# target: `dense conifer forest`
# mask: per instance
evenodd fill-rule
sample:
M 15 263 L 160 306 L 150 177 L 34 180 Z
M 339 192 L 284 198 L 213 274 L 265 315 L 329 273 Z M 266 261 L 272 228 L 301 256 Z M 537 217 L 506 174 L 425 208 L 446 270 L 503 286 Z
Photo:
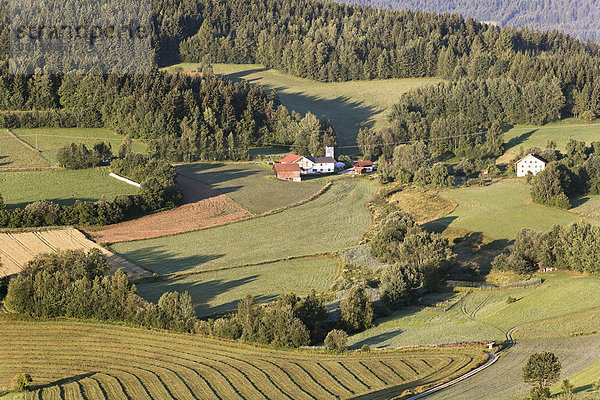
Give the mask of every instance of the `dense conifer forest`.
M 425 10 L 443 13 L 459 13 L 463 15 L 503 26 L 528 27 L 543 30 L 552 30 L 557 29 L 583 39 L 600 39 L 600 6 L 597 1 L 591 0 L 576 1 L 570 0 L 502 0 L 490 1 L 468 0 L 342 0 L 341 2 L 352 4 L 360 4 L 383 8 L 398 9 L 414 9 Z

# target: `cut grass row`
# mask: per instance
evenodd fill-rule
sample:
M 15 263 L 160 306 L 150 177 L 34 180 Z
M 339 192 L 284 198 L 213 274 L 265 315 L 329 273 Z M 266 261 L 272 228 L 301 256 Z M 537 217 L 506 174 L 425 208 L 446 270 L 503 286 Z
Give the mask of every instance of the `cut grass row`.
M 63 205 L 71 205 L 77 200 L 97 201 L 103 198 L 109 201 L 122 194 L 135 194 L 139 190 L 135 187 L 108 176 L 109 170 L 90 169 L 86 170 L 60 170 L 0 172 L 0 191 L 8 208 L 23 207 L 29 203 L 40 200 L 48 200 Z
M 346 398 L 374 392 L 373 399 L 381 396 L 381 390 L 386 390 L 387 398 L 400 395 L 407 389 L 433 385 L 464 373 L 480 364 L 484 358 L 481 352 L 474 349 L 432 350 L 413 350 L 390 352 L 355 353 L 339 356 L 310 351 L 287 352 L 260 348 L 197 336 L 165 333 L 105 325 L 68 322 L 20 322 L 4 320 L 0 325 L 0 355 L 4 361 L 0 374 L 0 387 L 7 387 L 15 374 L 22 372 L 31 373 L 35 386 L 30 398 L 141 398 L 218 398 L 237 399 L 271 398 L 304 399 Z
M 238 302 L 248 294 L 252 294 L 258 302 L 267 302 L 275 300 L 279 294 L 293 292 L 298 295 L 307 295 L 313 288 L 318 292 L 328 291 L 338 273 L 338 263 L 336 259 L 321 257 L 310 257 L 265 264 L 210 272 L 187 276 L 171 280 L 137 284 L 138 293 L 146 299 L 151 301 L 156 302 L 165 291 L 188 291 L 192 297 L 198 315 L 202 316 L 222 313 L 236 309 Z
M 269 90 L 276 90 L 283 105 L 302 114 L 310 112 L 319 117 L 324 116 L 331 121 L 336 130 L 340 146 L 355 146 L 356 137 L 360 128 L 371 127 L 378 129 L 387 125 L 387 119 L 393 104 L 397 103 L 401 95 L 411 89 L 440 82 L 438 78 L 421 78 L 323 83 L 299 78 L 255 64 L 213 64 L 214 72 L 234 80 L 245 80 L 262 86 Z M 184 63 L 167 68 L 169 71 L 180 66 L 185 71 L 197 70 L 198 64 Z M 357 148 L 342 149 L 347 153 L 359 153 Z
M 313 178 L 299 183 L 295 182 L 285 182 L 274 178 L 272 168 L 258 164 L 240 163 L 208 163 L 206 164 L 191 164 L 178 167 L 178 173 L 188 178 L 207 184 L 232 198 L 236 202 L 253 213 L 259 214 L 292 204 L 308 198 L 319 191 L 323 186 L 328 178 Z
M 227 225 L 179 235 L 147 240 L 114 244 L 112 249 L 135 263 L 162 275 L 178 274 L 214 270 L 304 256 L 334 252 L 355 245 L 362 234 L 370 225 L 371 217 L 363 206 L 375 193 L 378 185 L 370 181 L 354 179 L 336 180 L 328 190 L 312 201 L 276 214 Z M 295 186 L 290 182 L 290 191 Z
M 597 314 L 600 304 L 600 298 L 596 295 L 600 289 L 600 279 L 593 277 L 574 277 L 550 278 L 542 285 L 534 288 L 488 291 L 473 291 L 467 294 L 455 293 L 438 294 L 424 297 L 425 302 L 445 302 L 442 306 L 414 307 L 407 308 L 379 321 L 377 326 L 350 338 L 350 343 L 357 348 L 365 344 L 377 347 L 390 347 L 437 344 L 460 341 L 501 340 L 511 328 L 522 327 L 513 335 L 518 339 L 533 339 L 543 337 L 568 337 L 573 334 L 600 331 L 600 321 L 596 318 L 589 318 Z M 509 305 L 506 300 L 510 296 L 519 300 Z M 457 303 L 448 310 L 445 306 L 450 303 Z

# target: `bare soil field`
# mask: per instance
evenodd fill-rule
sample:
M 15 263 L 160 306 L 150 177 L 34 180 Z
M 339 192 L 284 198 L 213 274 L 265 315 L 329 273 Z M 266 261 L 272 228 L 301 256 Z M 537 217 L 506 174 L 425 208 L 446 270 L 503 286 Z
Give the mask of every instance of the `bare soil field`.
M 106 257 L 110 266 L 109 274 L 115 273 L 118 268 L 124 270 L 133 281 L 149 277 L 151 273 L 130 262 L 87 239 L 83 233 L 74 228 L 65 228 L 49 230 L 11 233 L 7 232 L 0 233 L 0 277 L 16 274 L 26 267 L 27 263 L 39 254 L 53 252 L 61 250 L 75 250 L 79 249 L 88 250 L 95 248 L 99 249 Z
M 226 195 L 221 193 L 207 185 L 180 175 L 178 179 L 178 183 L 184 194 L 185 204 L 177 208 L 145 216 L 137 219 L 103 227 L 86 228 L 86 232 L 98 242 L 103 243 L 114 243 L 137 240 L 155 238 L 163 236 L 177 234 L 230 223 L 246 219 L 253 215 L 232 200 Z

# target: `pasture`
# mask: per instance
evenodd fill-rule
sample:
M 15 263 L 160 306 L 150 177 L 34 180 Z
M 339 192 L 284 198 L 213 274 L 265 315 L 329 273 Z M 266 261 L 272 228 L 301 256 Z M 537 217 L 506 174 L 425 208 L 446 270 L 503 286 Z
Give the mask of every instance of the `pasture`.
M 597 315 L 600 305 L 600 299 L 596 294 L 600 289 L 600 279 L 595 277 L 574 276 L 562 273 L 545 273 L 540 275 L 545 281 L 541 286 L 532 288 L 485 291 L 478 290 L 458 292 L 437 293 L 423 297 L 424 305 L 409 307 L 378 321 L 377 326 L 350 338 L 350 342 L 357 348 L 365 344 L 377 347 L 391 347 L 421 345 L 429 345 L 460 341 L 501 340 L 509 330 L 515 327 L 520 327 L 513 336 L 518 339 L 530 339 L 560 337 L 567 337 L 580 332 L 588 333 L 600 331 L 600 321 L 591 315 Z M 507 304 L 508 296 L 518 299 L 515 303 Z
M 302 114 L 310 111 L 318 117 L 324 116 L 328 118 L 336 129 L 340 146 L 355 146 L 358 129 L 368 127 L 377 129 L 387 126 L 387 119 L 392 107 L 403 93 L 418 87 L 440 82 L 438 78 L 417 78 L 324 83 L 296 77 L 255 64 L 213 64 L 214 72 L 234 80 L 245 80 L 262 86 L 269 90 L 276 90 L 283 105 Z M 198 64 L 184 63 L 168 67 L 167 71 L 180 66 L 185 72 L 197 69 Z M 344 149 L 344 153 L 358 153 L 356 148 Z
M 281 294 L 293 292 L 298 295 L 307 295 L 313 288 L 318 292 L 328 291 L 338 272 L 338 264 L 335 259 L 320 257 L 309 257 L 244 267 L 209 272 L 180 277 L 170 280 L 138 284 L 137 288 L 140 295 L 150 301 L 157 302 L 162 294 L 169 291 L 189 291 L 196 309 L 196 315 L 201 316 L 210 315 L 235 310 L 238 302 L 248 294 L 252 294 L 258 302 L 269 302 L 275 300 Z
M 594 387 L 600 378 L 600 360 L 590 366 L 579 371 L 570 376 L 562 375 L 563 379 L 567 377 L 575 387 L 574 389 L 574 393 L 579 394 L 583 393 L 588 394 L 595 392 Z M 553 385 L 551 389 L 553 394 L 561 394 L 560 383 L 557 384 Z
M 536 352 L 549 351 L 557 355 L 562 365 L 561 375 L 560 379 L 576 377 L 578 372 L 595 365 L 600 357 L 600 335 L 569 338 L 518 341 L 516 345 L 502 354 L 496 363 L 466 380 L 432 395 L 427 397 L 428 400 L 461 400 L 465 399 L 498 400 L 505 400 L 519 398 L 528 394 L 531 386 L 522 382 L 522 369 L 530 355 Z M 577 392 L 583 391 L 588 383 L 581 372 L 582 380 L 573 379 Z M 553 390 L 556 394 L 559 390 Z
M 586 219 L 593 223 L 599 223 L 594 219 L 589 219 L 567 211 L 537 204 L 532 201 L 530 195 L 530 188 L 524 180 L 507 179 L 498 181 L 484 187 L 467 187 L 441 191 L 440 195 L 449 199 L 456 203 L 457 207 L 449 214 L 426 225 L 431 228 L 440 231 L 457 228 L 474 232 L 482 232 L 495 239 L 513 239 L 521 228 L 531 228 L 541 231 L 547 231 L 555 225 L 569 225 L 582 219 Z
M 255 214 L 259 214 L 296 203 L 310 197 L 316 193 L 325 185 L 327 178 L 309 178 L 302 182 L 288 182 L 275 179 L 272 167 L 260 164 L 244 163 L 204 163 L 202 164 L 191 164 L 178 167 L 178 173 L 184 177 L 204 183 L 226 195 L 247 210 Z
M 265 398 L 278 399 L 312 399 L 347 398 L 362 395 L 372 399 L 396 397 L 413 388 L 430 387 L 460 375 L 481 364 L 485 357 L 478 349 L 451 349 L 411 350 L 388 352 L 357 352 L 341 355 L 334 355 L 313 351 L 279 351 L 193 335 L 178 334 L 98 324 L 69 322 L 34 322 L 12 321 L 5 317 L 0 326 L 0 357 L 4 360 L 0 375 L 0 390 L 9 386 L 12 378 L 19 372 L 29 373 L 33 378 L 31 398 L 55 398 L 85 399 L 100 398 L 118 399 L 125 398 L 147 399 L 198 398 L 249 399 Z
M 377 190 L 377 184 L 371 181 L 353 178 L 336 180 L 325 192 L 311 201 L 275 214 L 226 225 L 178 235 L 139 241 L 114 244 L 111 248 L 129 260 L 159 274 L 166 275 L 175 275 L 214 270 L 304 256 L 334 252 L 357 244 L 361 235 L 371 225 L 371 217 L 364 207 L 365 203 L 370 200 Z M 290 187 L 296 186 L 292 182 Z
M 117 196 L 123 194 L 127 195 L 138 193 L 138 188 L 110 177 L 108 169 L 88 169 L 86 170 L 57 170 L 0 172 L 0 190 L 7 208 L 14 208 L 23 207 L 30 203 L 40 200 L 46 200 L 63 205 L 72 205 L 78 200 L 97 201 L 101 199 L 112 200 Z
M 42 157 L 40 153 L 29 148 L 12 135 L 6 130 L 0 130 L 0 168 L 19 168 L 42 167 L 46 167 L 50 165 L 48 161 Z
M 116 255 L 86 238 L 81 232 L 73 228 L 49 229 L 37 231 L 30 231 L 0 232 L 0 277 L 16 274 L 22 271 L 35 256 L 45 253 L 68 250 L 85 250 L 98 249 L 105 255 L 110 267 L 109 274 L 115 273 L 117 269 L 121 269 L 129 275 L 130 279 L 135 280 L 152 276 L 148 272 Z
M 90 150 L 97 141 L 104 141 L 111 144 L 113 153 L 117 152 L 119 147 L 124 139 L 124 136 L 119 135 L 109 129 L 101 128 L 37 128 L 29 129 L 22 128 L 12 130 L 18 137 L 33 147 L 38 149 L 43 158 L 49 163 L 53 165 L 57 164 L 56 154 L 59 148 L 72 143 L 84 143 Z M 134 140 L 132 145 L 134 152 L 143 153 L 146 149 L 145 145 L 137 140 Z

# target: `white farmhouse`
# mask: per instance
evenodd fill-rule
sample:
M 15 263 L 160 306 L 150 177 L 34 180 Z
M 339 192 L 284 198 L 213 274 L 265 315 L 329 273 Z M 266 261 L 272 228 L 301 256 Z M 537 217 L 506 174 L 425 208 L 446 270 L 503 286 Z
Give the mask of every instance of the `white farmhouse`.
M 306 157 L 294 154 L 290 154 L 282 159 L 279 163 L 286 164 L 298 164 L 301 170 L 301 174 L 307 174 L 330 173 L 334 172 L 336 160 L 330 157 Z
M 529 173 L 535 175 L 541 171 L 545 169 L 547 163 L 540 158 L 532 154 L 529 154 L 517 162 L 516 167 L 517 177 L 525 177 Z
M 312 168 L 311 173 L 329 173 L 334 172 L 336 160 L 331 157 L 318 157 L 312 158 L 311 156 L 310 160 L 315 161 Z

